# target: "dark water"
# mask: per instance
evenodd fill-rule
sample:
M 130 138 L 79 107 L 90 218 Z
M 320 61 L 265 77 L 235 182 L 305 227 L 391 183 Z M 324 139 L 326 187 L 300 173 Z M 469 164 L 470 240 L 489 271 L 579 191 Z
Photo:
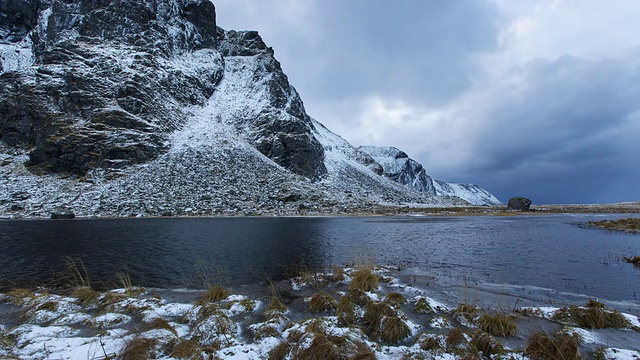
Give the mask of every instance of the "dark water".
M 82 259 L 93 282 L 117 281 L 115 274 L 120 271 L 129 274 L 134 283 L 146 286 L 161 287 L 197 286 L 204 275 L 211 281 L 238 285 L 257 282 L 268 277 L 277 280 L 294 273 L 301 267 L 313 270 L 336 264 L 370 260 L 379 264 L 400 264 L 427 275 L 454 282 L 511 284 L 541 287 L 619 301 L 640 301 L 640 271 L 620 259 L 624 256 L 640 255 L 640 236 L 580 228 L 574 224 L 605 217 L 593 216 L 552 215 L 548 216 L 479 217 L 327 218 L 114 219 L 57 221 L 0 221 L 0 278 L 4 284 L 45 283 L 68 274 L 65 262 L 68 257 Z

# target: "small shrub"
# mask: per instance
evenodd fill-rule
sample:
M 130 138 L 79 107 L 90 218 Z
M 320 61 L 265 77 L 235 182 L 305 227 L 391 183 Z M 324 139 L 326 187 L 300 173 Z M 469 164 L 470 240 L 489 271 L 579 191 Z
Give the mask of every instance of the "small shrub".
M 506 337 L 515 336 L 518 332 L 518 327 L 512 315 L 500 313 L 496 313 L 492 315 L 488 314 L 483 315 L 478 319 L 477 324 L 480 330 L 495 336 L 501 336 Z
M 329 294 L 325 292 L 321 292 L 314 294 L 311 298 L 309 302 L 309 310 L 313 313 L 317 313 L 329 311 L 337 309 L 337 303 L 335 299 Z
M 448 349 L 453 349 L 466 342 L 466 338 L 463 331 L 457 328 L 454 328 L 449 331 L 445 340 Z
M 420 297 L 416 302 L 414 307 L 414 311 L 419 314 L 425 314 L 434 313 L 433 309 L 430 305 L 426 298 L 422 297 Z
M 571 335 L 564 333 L 559 333 L 552 337 L 545 333 L 539 332 L 530 336 L 527 342 L 525 353 L 530 359 L 535 360 L 560 359 L 567 360 L 580 360 L 583 358 L 578 349 L 580 342 L 578 335 Z
M 193 340 L 181 340 L 176 343 L 172 348 L 170 355 L 170 357 L 183 360 L 204 360 L 202 353 L 202 349 L 197 341 Z
M 490 335 L 486 333 L 478 332 L 472 338 L 469 343 L 472 349 L 476 351 L 481 352 L 483 357 L 487 358 L 504 353 L 504 349 L 503 345 Z
M 158 344 L 157 340 L 139 337 L 137 337 L 128 342 L 122 352 L 119 358 L 125 360 L 144 360 L 149 359 L 154 357 L 152 352 Z
M 354 306 L 347 296 L 343 296 L 340 301 L 337 307 L 336 315 L 338 318 L 339 323 L 343 326 L 349 326 L 353 325 L 357 322 L 358 318 L 355 312 Z
M 378 331 L 378 336 L 383 342 L 391 344 L 399 342 L 405 339 L 410 336 L 411 332 L 408 326 L 403 320 L 396 316 L 387 316 L 382 318 L 379 330 Z
M 221 286 L 217 285 L 214 286 L 210 286 L 199 300 L 196 301 L 196 305 L 202 305 L 207 303 L 216 302 L 226 299 L 229 295 L 227 290 Z
M 396 292 L 392 292 L 392 293 L 387 294 L 384 300 L 383 299 L 384 302 L 393 306 L 397 306 L 400 305 L 405 304 L 408 302 L 406 298 L 401 294 Z
M 378 281 L 378 276 L 374 274 L 370 268 L 362 268 L 355 271 L 348 289 L 353 290 L 360 290 L 365 292 L 377 290 L 379 286 Z

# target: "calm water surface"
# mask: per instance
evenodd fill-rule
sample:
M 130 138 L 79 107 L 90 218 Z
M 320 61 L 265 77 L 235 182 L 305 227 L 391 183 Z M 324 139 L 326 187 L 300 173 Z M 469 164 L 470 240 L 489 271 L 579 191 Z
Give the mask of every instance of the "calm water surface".
M 156 287 L 198 286 L 203 275 L 214 281 L 238 285 L 252 283 L 269 278 L 278 280 L 294 273 L 301 267 L 313 270 L 336 264 L 370 260 L 380 264 L 400 264 L 422 274 L 453 282 L 509 284 L 541 287 L 619 301 L 640 301 L 640 270 L 621 261 L 622 256 L 640 255 L 640 236 L 580 228 L 574 224 L 606 217 L 591 215 L 548 215 L 550 216 L 478 217 L 318 218 L 110 219 L 59 221 L 0 221 L 0 280 L 5 284 L 46 283 L 67 273 L 65 262 L 69 256 L 83 260 L 93 282 L 116 281 L 115 273 L 124 272 L 130 275 L 134 283 Z

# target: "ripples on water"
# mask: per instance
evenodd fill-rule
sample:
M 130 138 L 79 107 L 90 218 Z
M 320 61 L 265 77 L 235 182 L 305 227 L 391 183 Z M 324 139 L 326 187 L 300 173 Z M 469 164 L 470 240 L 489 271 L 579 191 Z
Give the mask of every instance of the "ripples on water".
M 316 270 L 335 264 L 370 261 L 382 264 L 401 264 L 423 274 L 454 282 L 491 283 L 536 286 L 613 300 L 637 301 L 640 273 L 636 268 L 620 261 L 620 257 L 640 254 L 640 236 L 581 228 L 574 224 L 604 217 L 592 215 L 548 215 L 544 216 L 482 217 L 277 218 L 115 219 L 59 221 L 0 221 L 0 278 L 12 284 L 28 282 L 44 283 L 65 273 L 65 262 L 68 257 L 81 258 L 94 282 L 114 279 L 117 272 L 128 272 L 134 282 L 145 286 L 164 287 L 198 286 L 203 275 L 214 281 L 237 285 L 257 282 L 268 277 L 277 280 L 293 274 L 301 268 Z

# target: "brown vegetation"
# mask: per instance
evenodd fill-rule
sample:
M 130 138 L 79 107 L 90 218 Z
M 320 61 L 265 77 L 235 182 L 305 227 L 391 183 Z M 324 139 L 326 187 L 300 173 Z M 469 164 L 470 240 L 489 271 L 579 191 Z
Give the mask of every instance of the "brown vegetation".
M 493 314 L 483 314 L 477 321 L 478 328 L 482 331 L 495 336 L 501 336 L 506 337 L 515 336 L 518 332 L 518 327 L 512 315 L 501 313 L 497 313 Z
M 630 218 L 626 219 L 612 220 L 590 221 L 587 224 L 592 227 L 615 231 L 623 231 L 632 233 L 636 233 L 640 232 L 640 218 Z
M 525 354 L 533 360 L 546 360 L 550 359 L 567 360 L 580 360 L 583 358 L 578 349 L 580 342 L 578 335 L 571 335 L 564 333 L 560 333 L 556 334 L 552 337 L 545 333 L 540 332 L 532 335 L 528 338 Z
M 616 310 L 610 309 L 603 304 L 594 300 L 590 300 L 584 307 L 572 306 L 563 308 L 559 310 L 553 315 L 552 320 L 564 323 L 572 323 L 582 327 L 591 329 L 614 328 L 630 328 L 631 324 L 625 317 Z
M 370 268 L 363 268 L 356 270 L 353 274 L 351 282 L 349 286 L 349 290 L 359 290 L 367 292 L 376 290 L 379 285 L 378 280 L 378 276 L 374 274 Z

